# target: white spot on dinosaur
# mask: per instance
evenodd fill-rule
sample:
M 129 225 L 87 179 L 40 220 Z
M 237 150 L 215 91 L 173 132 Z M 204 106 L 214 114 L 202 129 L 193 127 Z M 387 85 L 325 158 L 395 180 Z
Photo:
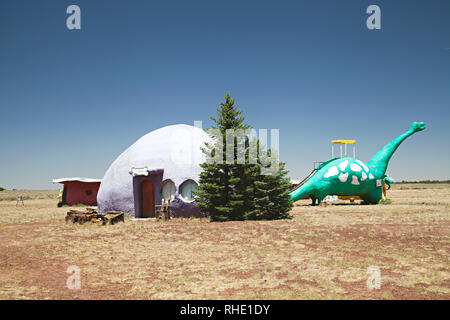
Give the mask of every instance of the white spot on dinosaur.
M 342 172 L 343 171 L 345 170 L 347 166 L 349 161 L 347 160 L 344 161 L 339 164 L 339 167 Z
M 360 160 L 356 160 L 356 162 L 357 162 L 363 167 L 366 172 L 369 172 L 369 168 L 361 161 Z
M 369 173 L 369 179 L 374 179 L 374 175 L 373 177 L 372 173 Z
M 354 175 L 352 176 L 352 180 L 351 184 L 356 185 L 360 185 L 359 180 L 358 182 L 358 177 Z
M 345 183 L 347 181 L 349 173 L 347 172 L 348 173 L 343 174 L 345 173 L 340 173 L 339 178 L 339 180 L 343 183 Z
M 353 163 L 350 165 L 351 170 L 355 172 L 359 172 L 363 169 L 358 165 Z
M 336 166 L 333 166 L 329 168 L 328 171 L 324 176 L 324 178 L 333 177 L 331 176 L 336 176 L 339 172 Z
M 364 172 L 362 172 L 361 182 L 362 181 L 363 181 L 367 179 L 367 174 Z

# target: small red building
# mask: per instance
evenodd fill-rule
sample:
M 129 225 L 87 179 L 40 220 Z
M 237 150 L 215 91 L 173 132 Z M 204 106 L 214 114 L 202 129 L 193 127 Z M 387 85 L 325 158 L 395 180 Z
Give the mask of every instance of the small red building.
M 61 203 L 69 206 L 77 204 L 83 204 L 91 206 L 97 206 L 97 195 L 100 185 L 101 181 L 100 179 L 82 178 L 69 178 L 53 179 L 53 183 L 60 183 L 64 185 L 63 190 Z

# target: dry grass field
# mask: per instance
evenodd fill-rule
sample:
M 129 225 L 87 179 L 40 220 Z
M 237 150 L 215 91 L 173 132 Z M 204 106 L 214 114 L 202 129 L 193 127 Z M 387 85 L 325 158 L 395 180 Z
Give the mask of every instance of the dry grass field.
M 293 219 L 284 221 L 263 221 L 215 223 L 197 219 L 175 219 L 165 222 L 152 220 L 138 221 L 126 219 L 125 223 L 103 226 L 93 224 L 77 225 L 64 223 L 64 218 L 68 208 L 56 208 L 57 191 L 0 191 L 0 290 L 0 299 L 339 299 L 450 299 L 450 184 L 421 185 L 417 184 L 398 184 L 388 194 L 391 204 L 360 205 L 341 202 L 319 207 L 310 207 L 308 201 L 298 201 L 292 211 Z M 81 268 L 81 290 L 70 290 L 66 287 L 67 269 L 71 264 Z M 366 284 L 369 266 L 377 266 L 381 273 L 381 289 L 368 289 Z M 28 196 L 24 207 L 16 207 L 17 192 Z

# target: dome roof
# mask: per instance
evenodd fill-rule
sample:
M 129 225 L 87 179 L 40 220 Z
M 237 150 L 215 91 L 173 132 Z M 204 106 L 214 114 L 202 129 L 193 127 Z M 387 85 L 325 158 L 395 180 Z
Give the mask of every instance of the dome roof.
M 178 191 L 179 186 L 185 181 L 190 179 L 198 182 L 198 178 L 201 171 L 199 164 L 205 161 L 205 157 L 200 148 L 204 146 L 205 142 L 210 141 L 210 137 L 201 129 L 193 126 L 181 124 L 162 127 L 143 136 L 122 153 L 111 165 L 104 176 L 97 196 L 99 211 L 119 210 L 129 214 L 134 214 L 133 183 L 133 178 L 130 172 L 131 168 L 140 168 L 147 167 L 149 171 L 164 169 L 162 181 L 169 179 L 173 181 Z

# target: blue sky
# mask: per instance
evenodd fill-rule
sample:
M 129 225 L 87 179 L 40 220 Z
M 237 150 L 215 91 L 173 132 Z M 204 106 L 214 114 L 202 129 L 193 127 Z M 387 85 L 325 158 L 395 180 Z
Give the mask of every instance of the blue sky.
M 330 139 L 357 139 L 357 157 L 366 162 L 388 141 L 407 130 L 413 121 L 425 121 L 428 129 L 408 139 L 392 158 L 388 172 L 394 179 L 450 179 L 450 110 L 450 1 L 444 1 L 105 1 L 35 1 L 3 0 L 0 7 L 0 186 L 11 188 L 58 188 L 50 183 L 52 178 L 76 176 L 101 177 L 115 158 L 142 135 L 165 125 L 203 120 L 205 128 L 211 124 L 209 119 L 228 90 L 235 98 L 248 122 L 256 128 L 280 128 L 280 154 L 293 178 L 300 179 L 309 173 L 314 161 L 330 158 Z M 81 7 L 81 30 L 67 30 L 66 25 L 66 9 L 71 3 Z M 368 30 L 366 9 L 371 3 L 381 7 L 381 30 Z

